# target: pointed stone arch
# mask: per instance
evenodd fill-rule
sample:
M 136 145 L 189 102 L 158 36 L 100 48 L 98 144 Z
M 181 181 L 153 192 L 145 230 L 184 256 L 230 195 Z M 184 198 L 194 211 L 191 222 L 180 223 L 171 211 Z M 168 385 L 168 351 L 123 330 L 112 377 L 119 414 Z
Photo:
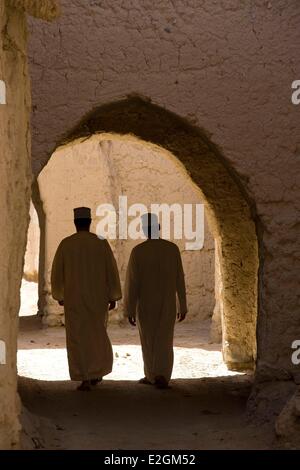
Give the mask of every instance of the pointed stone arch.
M 238 370 L 254 367 L 256 359 L 256 330 L 258 306 L 258 274 L 259 264 L 257 228 L 258 223 L 254 204 L 248 197 L 239 178 L 219 150 L 200 129 L 178 116 L 140 97 L 135 96 L 98 107 L 85 116 L 79 124 L 70 131 L 66 132 L 58 145 L 64 144 L 79 138 L 85 138 L 97 133 L 133 134 L 140 139 L 160 146 L 168 150 L 184 164 L 192 179 L 199 187 L 205 200 L 206 212 L 210 227 L 216 241 L 217 254 L 220 265 L 221 286 L 220 291 L 220 306 L 222 314 L 223 344 L 223 354 L 225 362 L 230 368 Z M 37 185 L 34 185 L 33 198 L 43 227 L 42 207 L 39 200 Z M 41 248 L 41 266 L 43 263 L 43 254 Z

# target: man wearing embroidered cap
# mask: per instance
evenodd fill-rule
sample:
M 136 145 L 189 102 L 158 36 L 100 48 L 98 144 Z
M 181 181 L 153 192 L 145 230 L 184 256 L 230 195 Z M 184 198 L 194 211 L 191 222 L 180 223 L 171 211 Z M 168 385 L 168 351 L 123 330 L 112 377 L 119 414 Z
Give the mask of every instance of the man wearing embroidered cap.
M 60 304 L 64 305 L 68 359 L 71 380 L 82 382 L 77 390 L 90 390 L 92 386 L 97 384 L 103 377 L 111 372 L 113 361 L 112 347 L 106 331 L 106 326 L 109 309 L 114 309 L 116 302 L 122 297 L 118 270 L 114 256 L 107 240 L 100 239 L 94 234 L 90 232 L 91 216 L 91 208 L 84 207 L 74 208 L 74 221 L 77 232 L 61 241 L 54 258 L 51 275 L 52 295 Z
M 127 270 L 125 286 L 124 306 L 125 314 L 128 318 L 130 323 L 134 326 L 138 323 L 143 355 L 145 377 L 140 380 L 140 384 L 152 384 L 159 388 L 167 388 L 171 376 L 173 365 L 173 342 L 174 326 L 177 316 L 179 321 L 184 321 L 187 311 L 185 281 L 180 252 L 176 244 L 159 237 L 160 226 L 156 215 L 151 213 L 142 215 L 142 228 L 148 240 L 136 246 L 132 251 Z M 176 294 L 179 301 L 179 310 L 177 313 Z

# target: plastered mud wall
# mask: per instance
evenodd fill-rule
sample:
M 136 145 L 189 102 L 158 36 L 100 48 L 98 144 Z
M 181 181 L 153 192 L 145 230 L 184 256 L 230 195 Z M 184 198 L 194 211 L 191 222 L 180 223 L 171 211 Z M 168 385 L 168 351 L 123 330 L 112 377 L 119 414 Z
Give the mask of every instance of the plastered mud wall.
M 16 357 L 18 322 L 18 314 L 20 303 L 20 291 L 29 218 L 29 211 L 31 180 L 31 167 L 30 163 L 31 149 L 29 120 L 31 105 L 27 59 L 27 36 L 26 11 L 33 15 L 47 19 L 54 19 L 56 5 L 54 0 L 0 0 L 0 79 L 4 85 L 5 92 L 0 101 L 0 209 L 2 221 L 0 237 L 0 257 L 1 261 L 0 274 L 1 295 L 0 302 L 0 449 L 14 449 L 19 447 L 20 426 L 19 421 L 20 405 L 17 393 L 17 380 Z
M 80 139 L 57 149 L 39 176 L 38 181 L 45 217 L 45 284 L 44 292 L 46 297 L 43 322 L 49 325 L 61 324 L 63 309 L 51 297 L 50 275 L 53 258 L 58 245 L 63 238 L 75 232 L 73 221 L 73 208 L 84 205 L 92 208 L 93 222 L 91 230 L 95 232 L 101 217 L 96 215 L 97 207 L 101 204 L 110 204 L 119 212 L 119 196 L 126 196 L 128 208 L 134 204 L 144 204 L 150 212 L 151 204 L 180 204 L 183 212 L 184 204 L 193 204 L 193 230 L 196 226 L 195 221 L 196 204 L 203 204 L 203 199 L 198 187 L 193 183 L 185 169 L 172 154 L 157 146 L 139 140 L 131 136 L 120 136 L 112 134 L 97 134 L 88 139 Z M 206 222 L 204 228 L 204 246 L 194 251 L 188 249 L 186 245 L 192 241 L 184 236 L 183 225 L 183 240 L 174 240 L 174 234 L 171 226 L 171 238 L 181 249 L 186 282 L 189 314 L 188 319 L 196 318 L 200 321 L 211 316 L 214 308 L 214 242 Z M 124 286 L 127 265 L 131 251 L 136 244 L 143 240 L 124 239 L 109 240 L 117 260 L 122 286 Z M 115 321 L 123 318 L 121 301 L 114 317 Z M 198 230 L 200 234 L 204 221 L 200 220 Z M 133 218 L 126 215 L 127 223 Z
M 157 0 L 139 2 L 62 0 L 62 18 L 49 28 L 37 23 L 31 23 L 30 58 L 33 87 L 33 170 L 38 174 L 55 149 L 86 114 L 108 103 L 113 103 L 134 93 L 144 96 L 160 107 L 182 118 L 184 122 L 173 120 L 170 128 L 164 125 L 161 113 L 153 116 L 152 129 L 145 129 L 149 108 L 143 113 L 138 105 L 132 112 L 137 114 L 136 126 L 130 126 L 124 121 L 134 121 L 127 106 L 120 107 L 114 116 L 115 121 L 108 124 L 105 115 L 97 129 L 120 132 L 120 127 L 145 139 L 162 143 L 182 161 L 204 193 L 213 212 L 220 254 L 221 273 L 223 280 L 224 316 L 236 318 L 224 332 L 229 344 L 235 345 L 227 355 L 228 360 L 253 361 L 255 350 L 249 351 L 254 343 L 253 312 L 258 307 L 258 344 L 257 377 L 261 380 L 277 378 L 292 378 L 299 369 L 291 363 L 291 343 L 300 335 L 299 312 L 299 233 L 300 191 L 299 109 L 291 103 L 291 82 L 298 78 L 300 30 L 299 26 L 300 4 L 286 0 L 279 1 L 249 0 L 161 2 Z M 213 148 L 206 152 L 199 144 L 200 135 L 191 142 L 192 136 L 183 130 L 188 124 L 205 134 Z M 242 216 L 232 192 L 232 180 L 237 185 L 248 205 Z M 260 265 L 257 298 L 253 277 L 259 266 L 253 260 L 255 256 L 254 229 L 258 237 Z M 230 175 L 220 172 L 207 172 L 215 157 Z M 202 174 L 215 179 L 215 183 L 203 181 Z M 253 220 L 253 228 L 246 222 L 247 216 Z M 185 148 L 179 144 L 188 135 Z
M 10 9 L 8 3 L 0 1 L 0 78 L 6 85 L 6 104 L 0 105 L 0 210 L 2 222 L 0 236 L 0 284 L 1 288 L 0 305 L 0 339 L 1 343 L 0 382 L 0 449 L 17 448 L 19 441 L 19 401 L 16 390 L 17 384 L 16 357 L 18 323 L 18 313 L 20 302 L 20 288 L 23 269 L 23 259 L 25 251 L 29 209 L 31 177 L 29 127 L 30 98 L 26 56 L 26 21 L 24 15 L 16 10 Z

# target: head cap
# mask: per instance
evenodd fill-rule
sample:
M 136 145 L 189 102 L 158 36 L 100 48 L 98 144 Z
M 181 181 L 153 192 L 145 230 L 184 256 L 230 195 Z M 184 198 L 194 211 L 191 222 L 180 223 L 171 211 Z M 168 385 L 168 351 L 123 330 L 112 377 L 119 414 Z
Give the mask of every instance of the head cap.
M 74 208 L 74 219 L 91 219 L 91 209 L 86 207 L 77 207 L 79 208 Z

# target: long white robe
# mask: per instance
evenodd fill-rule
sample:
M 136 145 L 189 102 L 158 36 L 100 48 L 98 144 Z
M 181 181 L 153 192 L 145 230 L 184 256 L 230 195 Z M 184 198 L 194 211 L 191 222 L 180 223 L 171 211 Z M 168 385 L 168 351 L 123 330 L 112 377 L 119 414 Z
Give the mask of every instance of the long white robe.
M 179 301 L 180 313 L 187 313 L 185 282 L 180 252 L 178 248 L 174 243 L 161 239 L 150 239 L 136 246 L 132 251 L 128 265 L 125 286 L 124 298 L 125 316 L 137 317 L 143 355 L 145 376 L 150 382 L 155 383 L 155 377 L 162 376 L 168 381 L 171 377 L 173 365 L 173 337 L 177 311 L 176 298 L 176 293 Z
M 72 380 L 81 381 L 99 378 L 111 372 L 113 363 L 112 347 L 106 331 L 109 301 L 118 301 L 122 296 L 117 266 L 111 248 L 106 240 L 101 240 L 94 234 L 83 230 L 62 240 L 57 250 L 53 263 L 51 276 L 52 294 L 55 300 L 64 300 L 67 350 L 70 376 Z

